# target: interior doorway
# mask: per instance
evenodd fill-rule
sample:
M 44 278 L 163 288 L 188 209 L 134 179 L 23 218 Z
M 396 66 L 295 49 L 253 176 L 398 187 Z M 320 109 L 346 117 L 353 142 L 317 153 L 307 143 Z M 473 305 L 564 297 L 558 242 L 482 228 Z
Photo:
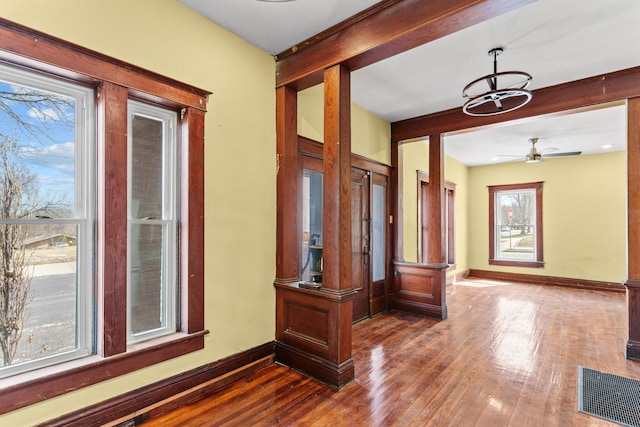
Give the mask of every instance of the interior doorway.
M 354 157 L 351 170 L 351 213 L 352 287 L 358 290 L 353 302 L 352 320 L 356 322 L 388 310 L 390 302 L 389 270 L 391 251 L 388 242 L 391 224 L 388 187 L 390 172 L 389 167 L 364 158 Z M 302 212 L 301 216 L 302 228 L 300 259 L 301 272 L 300 279 L 306 285 L 322 287 L 323 254 L 323 223 L 322 219 L 323 205 L 323 165 L 320 151 L 311 155 L 305 155 L 316 143 L 303 150 L 301 161 L 302 171 Z
M 388 231 L 387 177 L 370 171 L 352 168 L 351 193 L 352 243 L 352 280 L 353 286 L 359 289 L 353 303 L 353 321 L 356 322 L 375 315 L 388 309 L 387 261 L 388 257 L 387 246 Z

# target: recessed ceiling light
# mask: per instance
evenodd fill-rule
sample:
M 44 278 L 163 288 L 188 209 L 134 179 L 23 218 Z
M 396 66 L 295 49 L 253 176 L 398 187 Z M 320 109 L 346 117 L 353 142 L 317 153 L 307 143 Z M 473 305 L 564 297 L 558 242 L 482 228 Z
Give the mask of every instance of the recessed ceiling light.
M 612 144 L 606 144 L 601 146 L 603 147 L 601 148 L 605 149 L 609 149 L 614 147 L 614 145 Z

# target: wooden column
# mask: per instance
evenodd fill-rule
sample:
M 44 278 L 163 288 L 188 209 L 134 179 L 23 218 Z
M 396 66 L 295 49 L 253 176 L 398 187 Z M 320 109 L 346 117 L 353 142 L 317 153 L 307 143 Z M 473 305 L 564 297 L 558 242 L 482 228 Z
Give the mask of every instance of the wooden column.
M 126 87 L 110 83 L 104 83 L 99 89 L 98 112 L 107 132 L 99 132 L 98 173 L 98 204 L 99 218 L 97 231 L 99 240 L 108 241 L 108 245 L 99 245 L 98 258 L 104 272 L 98 276 L 98 286 L 102 288 L 103 299 L 102 304 L 98 304 L 98 310 L 103 310 L 110 315 L 99 314 L 98 319 L 105 319 L 105 323 L 97 329 L 103 333 L 98 342 L 98 351 L 105 357 L 126 352 L 127 320 L 126 293 L 127 265 L 123 260 L 127 260 L 127 215 L 113 215 L 112 212 L 127 213 L 127 192 L 122 190 L 127 188 L 127 101 L 128 93 Z M 105 246 L 110 247 L 108 251 L 104 250 Z
M 277 183 L 277 213 L 276 236 L 276 282 L 282 283 L 297 282 L 299 277 L 299 257 L 298 252 L 300 248 L 300 213 L 299 201 L 301 197 L 301 178 L 299 174 L 299 159 L 297 143 L 297 92 L 289 87 L 283 86 L 276 89 L 276 157 Z
M 351 334 L 354 290 L 351 283 L 351 196 L 350 89 L 350 71 L 339 64 L 325 71 L 325 140 L 323 148 L 323 229 L 322 233 L 323 261 L 322 287 L 319 291 L 299 287 L 300 218 L 300 178 L 295 132 L 295 105 L 291 91 L 282 87 L 277 90 L 278 154 L 279 161 L 278 184 L 278 213 L 276 287 L 276 356 L 277 360 L 339 389 L 354 379 L 354 364 L 351 355 Z
M 403 163 L 401 148 L 399 141 L 392 140 L 391 145 L 391 164 L 392 168 L 391 183 L 393 206 L 391 212 L 393 212 L 393 224 L 392 228 L 393 232 L 392 238 L 393 246 L 392 260 L 404 261 L 403 228 Z
M 351 287 L 351 134 L 350 107 L 350 72 L 342 66 L 338 65 L 325 70 L 324 83 L 324 133 L 323 156 L 324 160 L 323 203 L 323 257 L 324 261 L 323 274 L 323 288 L 334 290 L 347 289 Z
M 434 134 L 429 136 L 429 173 L 428 226 L 428 246 L 427 263 L 408 263 L 394 259 L 394 273 L 392 306 L 397 309 L 443 319 L 447 318 L 446 293 L 446 246 L 445 214 L 444 159 L 443 140 L 441 134 Z M 400 167 L 397 171 L 398 176 L 402 176 L 402 171 Z M 401 209 L 396 205 L 396 211 Z M 398 193 L 403 189 L 398 188 Z M 397 201 L 401 200 L 399 195 Z M 401 247 L 395 250 L 400 251 Z
M 628 327 L 627 358 L 636 360 L 640 360 L 640 98 L 630 98 L 627 103 L 628 142 L 627 151 L 627 174 L 628 184 L 627 188 L 628 194 L 627 206 L 628 214 L 628 275 L 626 280 L 629 323 Z
M 442 318 L 447 318 L 446 295 L 446 270 L 448 266 L 446 262 L 446 248 L 445 211 L 444 162 L 444 144 L 442 134 L 434 134 L 429 136 L 429 183 L 428 216 L 430 220 L 428 226 L 428 265 L 438 274 L 434 274 L 432 293 L 437 304 L 442 307 Z

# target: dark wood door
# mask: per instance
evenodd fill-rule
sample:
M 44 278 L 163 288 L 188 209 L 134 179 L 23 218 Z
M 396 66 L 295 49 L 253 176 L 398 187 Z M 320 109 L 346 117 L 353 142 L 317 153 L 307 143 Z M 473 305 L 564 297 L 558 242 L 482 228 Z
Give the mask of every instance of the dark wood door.
M 357 321 L 370 316 L 369 254 L 370 250 L 370 233 L 369 176 L 367 172 L 362 170 L 353 168 L 351 173 L 352 177 L 351 190 L 352 246 L 352 281 L 353 287 L 359 289 L 354 301 L 353 308 L 353 322 Z

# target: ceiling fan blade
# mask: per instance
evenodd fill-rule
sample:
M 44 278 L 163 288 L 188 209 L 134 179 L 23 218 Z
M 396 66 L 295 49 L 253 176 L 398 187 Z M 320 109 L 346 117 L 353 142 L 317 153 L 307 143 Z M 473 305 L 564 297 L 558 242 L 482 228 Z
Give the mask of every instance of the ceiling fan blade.
M 577 151 L 573 152 L 566 152 L 554 153 L 544 154 L 543 157 L 558 157 L 575 156 L 580 155 L 583 153 L 580 151 Z
M 515 158 L 519 158 L 524 159 L 524 156 L 520 155 L 506 155 L 500 154 L 496 156 L 499 157 L 504 157 Z
M 541 150 L 538 150 L 538 152 L 542 154 L 547 151 L 558 151 L 559 149 L 555 147 L 548 147 Z

